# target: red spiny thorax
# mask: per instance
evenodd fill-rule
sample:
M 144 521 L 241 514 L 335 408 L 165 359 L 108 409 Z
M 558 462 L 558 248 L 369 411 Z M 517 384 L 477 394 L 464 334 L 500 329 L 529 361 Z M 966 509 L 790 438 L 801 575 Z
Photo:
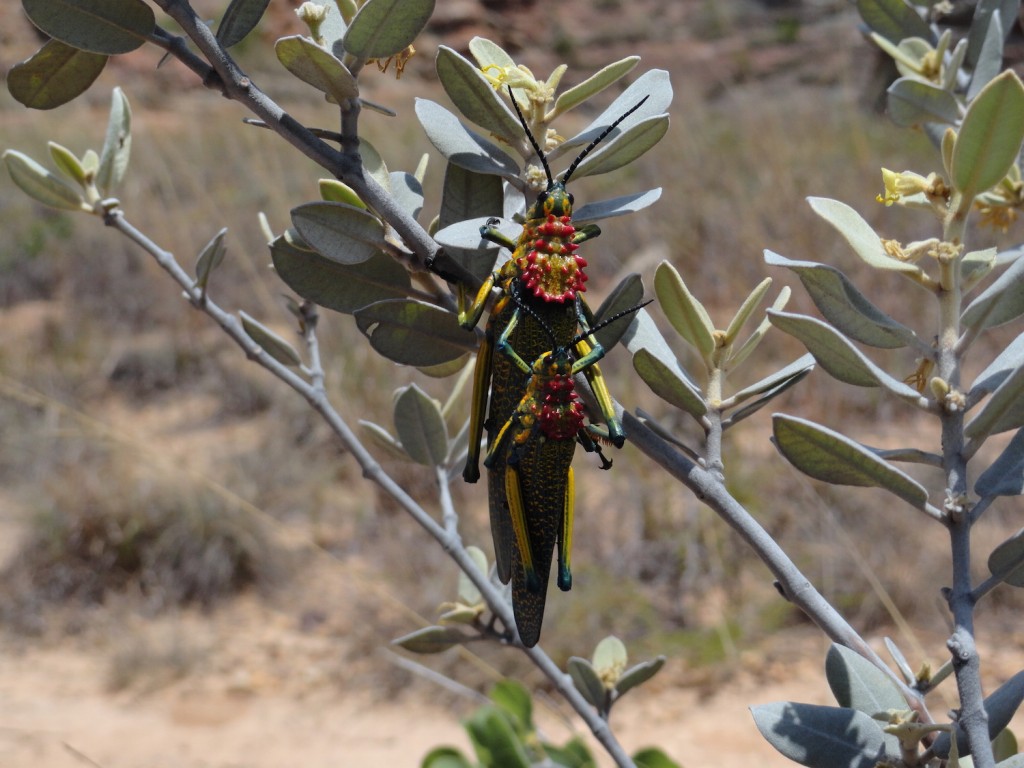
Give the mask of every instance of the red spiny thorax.
M 574 439 L 578 431 L 583 427 L 584 411 L 582 403 L 579 401 L 571 374 L 571 364 L 567 372 L 564 367 L 553 362 L 549 374 L 542 387 L 533 410 L 540 430 L 550 440 L 565 440 Z
M 549 213 L 546 219 L 534 226 L 527 226 L 521 238 L 516 263 L 523 285 L 539 299 L 555 303 L 563 303 L 575 300 L 577 294 L 586 290 L 587 275 L 583 271 L 587 265 L 586 260 L 576 254 L 579 245 L 571 241 L 576 231 L 569 216 L 557 217 Z

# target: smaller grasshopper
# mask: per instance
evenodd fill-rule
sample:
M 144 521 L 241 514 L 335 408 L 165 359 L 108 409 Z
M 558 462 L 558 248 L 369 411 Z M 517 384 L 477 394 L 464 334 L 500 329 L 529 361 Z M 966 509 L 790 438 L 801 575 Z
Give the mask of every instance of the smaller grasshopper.
M 571 589 L 571 550 L 574 513 L 574 473 L 571 465 L 577 441 L 589 452 L 597 452 L 606 470 L 612 462 L 603 455 L 598 441 L 606 438 L 595 427 L 584 425 L 585 411 L 575 390 L 574 376 L 595 365 L 606 353 L 592 334 L 605 325 L 640 309 L 644 304 L 620 312 L 561 346 L 555 345 L 554 334 L 527 304 L 519 307 L 546 329 L 554 346 L 529 365 L 508 342 L 519 319 L 514 316 L 497 342 L 497 351 L 509 358 L 517 369 L 529 377 L 526 391 L 512 415 L 497 432 L 484 460 L 485 467 L 502 475 L 511 519 L 513 553 L 505 558 L 512 563 L 513 608 L 520 639 L 531 648 L 539 639 L 554 548 L 558 544 L 557 585 L 564 591 Z

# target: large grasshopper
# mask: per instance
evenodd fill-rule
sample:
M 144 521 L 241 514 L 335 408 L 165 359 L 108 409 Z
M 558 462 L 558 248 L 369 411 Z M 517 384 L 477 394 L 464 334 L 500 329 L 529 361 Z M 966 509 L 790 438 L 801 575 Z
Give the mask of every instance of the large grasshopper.
M 570 349 L 580 328 L 587 333 L 594 316 L 581 295 L 586 289 L 585 260 L 576 253 L 581 243 L 599 236 L 600 228 L 593 224 L 577 229 L 572 223 L 574 198 L 565 186 L 582 160 L 627 117 L 643 104 L 643 100 L 614 121 L 575 158 L 559 181 L 554 178 L 546 158 L 513 97 L 512 103 L 547 176 L 547 185 L 527 211 L 522 233 L 515 243 L 490 224 L 481 228 L 481 237 L 511 250 L 512 257 L 486 279 L 471 303 L 467 301 L 464 285 L 459 288 L 459 323 L 469 330 L 478 324 L 496 286 L 501 293 L 492 310 L 476 362 L 467 460 L 463 475 L 467 483 L 479 480 L 480 439 L 486 426 L 488 434 L 488 487 L 490 518 L 498 576 L 506 584 L 512 576 L 515 533 L 508 489 L 508 472 L 495 447 L 500 428 L 508 422 L 522 400 L 533 375 L 530 366 L 519 366 L 513 357 L 497 349 L 496 339 L 504 340 L 505 349 L 514 349 L 520 360 L 537 360 L 550 349 Z M 596 360 L 582 354 L 587 363 L 579 368 L 589 381 L 612 444 L 621 448 L 625 437 Z M 530 485 L 538 495 L 558 492 L 561 486 L 552 485 L 546 489 L 539 479 Z
M 622 316 L 638 310 L 640 305 L 617 314 L 561 346 L 556 345 L 554 334 L 527 304 L 508 323 L 497 343 L 497 354 L 510 360 L 513 366 L 529 379 L 524 393 L 508 420 L 495 432 L 484 461 L 485 466 L 503 476 L 504 497 L 508 505 L 508 523 L 512 532 L 512 589 L 514 616 L 521 641 L 529 648 L 539 640 L 554 549 L 558 545 L 558 585 L 564 592 L 572 588 L 571 552 L 574 511 L 574 474 L 571 464 L 577 442 L 600 456 L 605 469 L 611 466 L 594 438 L 604 439 L 593 427 L 584 426 L 585 412 L 576 392 L 573 377 L 580 372 L 592 371 L 606 352 L 593 336 L 593 332 Z M 509 342 L 524 317 L 531 317 L 547 334 L 554 348 L 539 355 L 530 365 Z

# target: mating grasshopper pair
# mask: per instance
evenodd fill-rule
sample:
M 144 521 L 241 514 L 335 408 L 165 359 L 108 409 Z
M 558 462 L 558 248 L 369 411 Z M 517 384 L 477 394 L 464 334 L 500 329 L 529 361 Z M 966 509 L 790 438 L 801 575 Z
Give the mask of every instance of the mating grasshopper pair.
M 578 229 L 572 225 L 573 199 L 565 185 L 581 161 L 629 115 L 641 106 L 643 100 L 616 120 L 578 155 L 558 182 L 513 97 L 512 103 L 547 176 L 547 187 L 527 210 L 522 235 L 513 243 L 492 225 L 481 227 L 481 237 L 509 249 L 513 256 L 484 282 L 473 301 L 468 303 L 464 285 L 459 288 L 459 323 L 468 330 L 476 327 L 496 286 L 501 294 L 492 310 L 476 362 L 467 462 L 463 475 L 467 483 L 479 480 L 480 440 L 486 427 L 489 447 L 484 462 L 488 472 L 490 519 L 499 579 L 504 583 L 512 582 L 515 619 L 522 643 L 533 647 L 539 638 L 554 547 L 559 546 L 558 586 L 565 591 L 571 587 L 570 555 L 573 515 L 574 484 L 571 463 L 577 441 L 601 456 L 603 469 L 612 465 L 599 451 L 592 429 L 584 427 L 584 411 L 574 390 L 573 375 L 583 372 L 596 398 L 610 443 L 621 448 L 625 438 L 597 363 L 605 352 L 593 337 L 593 314 L 580 294 L 586 289 L 585 260 L 576 253 L 580 244 L 601 234 L 596 224 Z

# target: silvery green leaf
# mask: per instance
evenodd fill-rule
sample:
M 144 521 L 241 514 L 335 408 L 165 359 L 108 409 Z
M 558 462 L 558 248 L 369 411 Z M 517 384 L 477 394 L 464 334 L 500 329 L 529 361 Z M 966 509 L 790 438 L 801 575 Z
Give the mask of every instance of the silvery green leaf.
M 573 224 L 577 225 L 599 221 L 635 212 L 648 207 L 661 198 L 662 188 L 655 188 L 642 193 L 636 193 L 622 196 L 607 200 L 584 204 L 578 208 L 574 208 L 573 217 Z
M 359 152 L 365 171 L 390 194 L 391 192 L 391 176 L 384 160 L 373 144 L 363 137 L 359 139 Z
M 392 641 L 393 644 L 413 653 L 422 654 L 429 654 L 440 653 L 473 638 L 457 627 L 432 626 L 417 630 Z
M 912 263 L 900 261 L 888 255 L 884 248 L 880 237 L 866 221 L 854 209 L 842 202 L 825 198 L 810 197 L 808 201 L 813 211 L 834 227 L 846 240 L 861 259 L 871 267 L 916 275 L 921 274 L 920 268 Z
M 99 160 L 99 164 L 95 177 L 95 184 L 103 197 L 111 196 L 121 182 L 126 172 L 130 158 L 132 114 L 128 100 L 121 88 L 114 87 L 111 98 L 111 107 L 104 141 Z
M 458 581 L 458 593 L 459 601 L 466 605 L 474 606 L 483 599 L 478 589 L 464 572 L 460 571 Z M 486 577 L 488 570 L 488 562 L 485 554 L 480 548 L 471 545 L 466 548 L 467 555 L 472 559 L 476 567 L 482 575 Z
M 891 376 L 865 357 L 848 339 L 826 323 L 808 316 L 769 310 L 769 317 L 773 325 L 799 339 L 822 367 L 836 379 L 855 386 L 870 387 L 881 386 L 902 399 L 914 404 L 921 404 L 923 398 L 917 390 Z
M 606 66 L 582 82 L 560 94 L 556 100 L 549 120 L 566 112 L 602 91 L 633 70 L 640 60 L 640 56 L 630 56 Z
M 939 87 L 912 77 L 902 77 L 893 82 L 887 90 L 887 112 L 891 120 L 898 125 L 906 127 L 919 126 L 926 123 L 957 124 L 961 116 L 959 101 L 950 92 Z
M 497 175 L 476 173 L 450 162 L 446 165 L 438 224 L 440 232 L 459 221 L 486 219 L 502 215 L 503 210 L 503 200 L 502 181 Z M 478 228 L 486 221 L 480 221 Z
M 856 709 L 870 716 L 890 710 L 907 709 L 906 701 L 892 680 L 872 663 L 856 652 L 844 646 L 833 643 L 827 653 L 825 669 L 827 681 L 839 706 Z
M 382 300 L 404 298 L 412 291 L 409 272 L 394 259 L 379 251 L 368 260 L 356 265 L 345 265 L 326 258 L 314 251 L 298 248 L 282 236 L 270 244 L 274 268 L 280 278 L 296 293 L 320 306 L 342 313 L 349 313 Z
M 973 70 L 979 60 L 988 35 L 988 29 L 993 19 L 998 17 L 1003 34 L 1007 34 L 1013 29 L 1014 23 L 1017 18 L 1020 5 L 1019 0 L 980 0 L 975 6 L 974 16 L 971 22 L 968 37 L 967 63 Z
M 376 351 L 394 362 L 418 367 L 438 365 L 456 359 L 475 348 L 475 337 L 465 332 L 459 325 L 455 314 L 441 309 L 432 304 L 411 300 L 385 300 L 364 307 L 354 312 L 357 325 Z
M 955 189 L 967 198 L 972 198 L 999 183 L 1016 161 L 1024 138 L 1024 84 L 1012 70 L 1007 70 L 986 84 L 968 107 L 955 140 L 950 169 L 950 180 Z
M 786 459 L 804 474 L 831 484 L 881 488 L 892 493 L 918 509 L 926 508 L 928 500 L 927 491 L 917 481 L 857 442 L 839 433 L 809 421 L 777 413 L 773 418 L 773 442 Z
M 368 440 L 381 449 L 391 458 L 404 461 L 408 461 L 409 457 L 396 440 L 382 427 L 372 422 L 364 420 L 359 420 L 359 424 Z
M 946 90 L 953 91 L 957 86 L 958 75 L 965 59 L 968 45 L 966 39 L 961 39 L 952 50 L 948 60 L 943 66 L 944 73 L 941 85 Z
M 989 570 L 992 575 L 1001 577 L 1004 582 L 1016 587 L 1024 587 L 1024 528 L 997 546 L 990 555 L 987 562 Z
M 996 327 L 1015 319 L 1024 313 L 1024 258 L 1018 258 L 1012 265 L 968 305 L 961 318 L 961 325 L 980 331 L 986 328 Z
M 1002 71 L 1003 65 L 1003 59 L 1004 37 L 1000 20 L 998 15 L 993 15 L 984 36 L 983 41 L 974 66 L 969 87 L 966 94 L 966 101 L 972 102 L 982 88 Z
M 107 62 L 107 56 L 80 50 L 52 38 L 29 58 L 13 66 L 7 74 L 7 87 L 12 96 L 20 103 L 29 108 L 43 110 L 55 108 L 72 100 L 86 91 L 98 77 Z
M 907 37 L 920 37 L 935 43 L 935 34 L 921 16 L 903 0 L 857 0 L 857 9 L 862 19 L 868 27 L 896 45 Z
M 486 224 L 492 217 L 483 217 L 457 222 L 441 229 L 435 234 L 434 239 L 445 248 L 454 248 L 468 250 L 474 250 L 493 249 L 498 247 L 492 242 L 483 239 L 480 233 L 480 228 Z
M 66 177 L 83 188 L 87 185 L 86 173 L 81 161 L 67 148 L 50 140 L 48 147 L 52 159 L 58 170 Z
M 734 348 L 728 362 L 728 370 L 735 370 L 748 358 L 759 345 L 771 327 L 770 319 L 766 315 L 747 339 L 738 348 Z M 784 286 L 770 308 L 782 311 L 787 305 L 792 292 L 788 286 Z
M 589 661 L 572 655 L 567 662 L 567 669 L 575 687 L 586 700 L 599 711 L 603 711 L 606 705 L 607 692 L 600 678 Z
M 618 678 L 628 662 L 628 654 L 625 646 L 620 639 L 614 636 L 607 636 L 598 643 L 592 656 L 592 666 L 602 680 L 610 682 Z
M 906 659 L 903 653 L 891 638 L 885 636 L 884 642 L 897 667 L 903 676 L 906 682 L 912 683 L 916 680 L 916 676 Z
M 759 306 L 772 283 L 771 278 L 766 278 L 751 291 L 733 317 L 726 329 L 724 336 L 724 342 L 730 345 L 734 343 L 746 323 Z
M 667 114 L 650 117 L 627 128 L 618 127 L 614 130 L 622 132 L 618 135 L 611 134 L 600 149 L 592 153 L 580 163 L 573 175 L 574 179 L 611 172 L 632 162 L 645 153 L 660 141 L 668 130 L 670 120 Z
M 503 68 L 516 67 L 515 62 L 507 52 L 494 42 L 486 38 L 476 36 L 469 41 L 468 48 L 480 67 L 484 68 L 492 65 Z
M 394 421 L 397 433 L 402 446 L 412 460 L 426 466 L 437 466 L 442 465 L 447 454 L 447 428 L 441 413 L 440 403 L 430 397 L 414 383 L 402 389 L 395 401 L 394 414 Z
M 595 119 L 582 131 L 561 144 L 547 156 L 549 160 L 563 155 L 571 150 L 587 145 L 607 128 L 612 123 L 630 109 L 635 106 L 646 96 L 647 100 L 633 113 L 617 126 L 615 135 L 620 135 L 633 126 L 651 117 L 665 114 L 672 101 L 673 93 L 668 72 L 656 68 L 643 74 L 621 94 Z
M 814 367 L 813 355 L 805 354 L 790 364 L 755 383 L 737 392 L 727 400 L 729 410 L 753 398 L 758 397 L 757 405 L 758 409 L 810 373 Z M 746 413 L 741 416 L 739 412 L 731 415 L 729 421 L 733 423 L 752 414 Z M 768 395 L 761 399 L 760 395 Z
M 960 262 L 961 276 L 961 287 L 964 292 L 969 291 L 988 275 L 997 265 L 998 253 L 995 247 L 982 250 L 970 252 L 964 255 Z
M 322 200 L 326 202 L 332 202 L 343 203 L 350 206 L 367 210 L 366 204 L 352 188 L 340 181 L 335 179 L 319 179 L 318 186 Z
M 196 263 L 196 286 L 205 293 L 209 278 L 213 271 L 222 263 L 226 250 L 224 240 L 228 228 L 222 228 L 207 244 L 200 253 Z
M 915 332 L 884 313 L 868 300 L 846 277 L 842 272 L 830 266 L 814 262 L 789 260 L 769 250 L 765 250 L 765 260 L 768 265 L 785 267 L 796 273 L 819 310 L 836 329 L 851 339 L 879 348 L 888 349 L 900 348 L 917 343 L 917 337 Z
M 366 0 L 350 24 L 343 43 L 346 52 L 360 59 L 385 59 L 400 53 L 416 39 L 433 13 L 435 4 L 434 0 Z
M 663 262 L 657 267 L 654 284 L 659 305 L 675 330 L 691 345 L 695 348 L 706 361 L 710 359 L 715 347 L 714 326 L 706 309 L 690 291 L 674 266 L 667 262 Z
M 964 434 L 973 441 L 982 442 L 991 435 L 1024 426 L 1024 364 L 1020 364 L 1004 379 L 964 429 Z
M 3 153 L 2 158 L 14 183 L 25 193 L 39 202 L 52 207 L 70 210 L 91 212 L 91 207 L 86 204 L 81 191 L 28 156 L 15 150 L 7 150 Z
M 996 389 L 1015 370 L 1024 365 L 1024 332 L 1015 338 L 978 376 L 972 386 L 968 398 L 973 402 Z
M 325 257 L 341 264 L 352 265 L 362 263 L 386 247 L 383 226 L 377 218 L 363 209 L 339 203 L 325 202 L 314 202 L 298 206 L 291 211 L 293 224 L 307 244 Z
M 346 0 L 352 4 L 344 11 L 341 7 L 345 2 L 339 3 L 330 1 L 325 4 L 328 9 L 326 17 L 320 27 L 320 36 L 323 47 L 329 51 L 340 60 L 344 60 L 345 51 L 344 46 L 344 37 L 348 29 L 348 25 L 345 20 L 345 11 L 350 12 L 350 20 L 358 10 L 350 0 Z
M 413 219 L 417 218 L 422 208 L 424 199 L 422 185 L 413 175 L 405 172 L 391 172 L 390 177 L 390 188 L 392 197 L 399 207 Z
M 1015 496 L 1024 494 L 1024 430 L 1019 430 L 996 460 L 980 475 L 975 483 L 974 491 L 979 497 L 994 496 Z
M 812 768 L 874 768 L 879 762 L 896 761 L 899 754 L 888 754 L 885 735 L 879 723 L 859 710 L 789 702 L 776 702 L 750 707 L 756 726 L 767 741 L 788 759 Z
M 993 738 L 1006 728 L 1024 698 L 1024 672 L 1019 672 L 984 700 L 984 707 L 988 715 L 989 737 Z M 937 756 L 944 758 L 950 754 L 951 740 L 950 735 L 944 732 L 939 734 L 933 743 L 932 748 Z M 969 755 L 971 751 L 964 731 L 957 725 L 956 730 L 956 742 L 960 756 Z
M 656 394 L 670 404 L 683 410 L 699 420 L 707 413 L 708 407 L 702 393 L 693 386 L 685 376 L 679 375 L 677 366 L 673 365 L 674 359 L 668 362 L 658 357 L 649 349 L 641 348 L 633 355 L 633 366 L 637 373 L 652 390 Z
M 275 51 L 278 59 L 288 71 L 304 82 L 329 95 L 337 103 L 359 96 L 359 87 L 354 77 L 344 64 L 330 52 L 303 36 L 289 36 L 278 39 L 275 45 Z
M 690 377 L 680 366 L 672 350 L 649 314 L 644 308 L 637 312 L 635 321 L 630 324 L 623 335 L 622 340 L 629 351 L 634 355 L 642 349 L 646 349 L 651 355 L 670 369 L 672 376 L 683 380 L 689 388 L 695 392 L 699 393 L 699 389 Z
M 229 48 L 240 42 L 257 26 L 271 0 L 231 0 L 222 17 L 216 33 L 217 39 L 224 48 Z
M 616 314 L 636 308 L 643 301 L 644 293 L 643 281 L 639 274 L 631 273 L 622 279 L 612 290 L 594 313 L 594 327 Z M 594 336 L 606 352 L 613 348 L 619 341 L 635 318 L 635 312 L 624 316 L 597 330 Z
M 518 177 L 519 167 L 514 159 L 492 142 L 469 130 L 449 111 L 429 100 L 418 98 L 415 103 L 416 114 L 428 138 L 438 151 L 451 162 L 470 171 L 514 178 Z
M 664 665 L 667 659 L 662 654 L 654 659 L 640 663 L 626 670 L 620 677 L 615 688 L 617 699 L 622 697 L 630 690 L 652 678 Z
M 22 5 L 26 14 L 35 25 L 49 36 L 77 49 L 98 54 L 112 55 L 130 52 L 140 47 L 155 29 L 155 17 L 151 7 L 141 0 L 22 0 Z
M 244 312 L 240 312 L 241 323 L 247 335 L 257 344 L 272 358 L 283 365 L 291 367 L 297 367 L 301 365 L 301 359 L 294 348 L 280 336 Z
M 524 132 L 518 119 L 479 69 L 451 48 L 440 45 L 436 60 L 437 75 L 445 91 L 453 103 L 464 116 L 482 128 L 510 143 L 520 140 Z

